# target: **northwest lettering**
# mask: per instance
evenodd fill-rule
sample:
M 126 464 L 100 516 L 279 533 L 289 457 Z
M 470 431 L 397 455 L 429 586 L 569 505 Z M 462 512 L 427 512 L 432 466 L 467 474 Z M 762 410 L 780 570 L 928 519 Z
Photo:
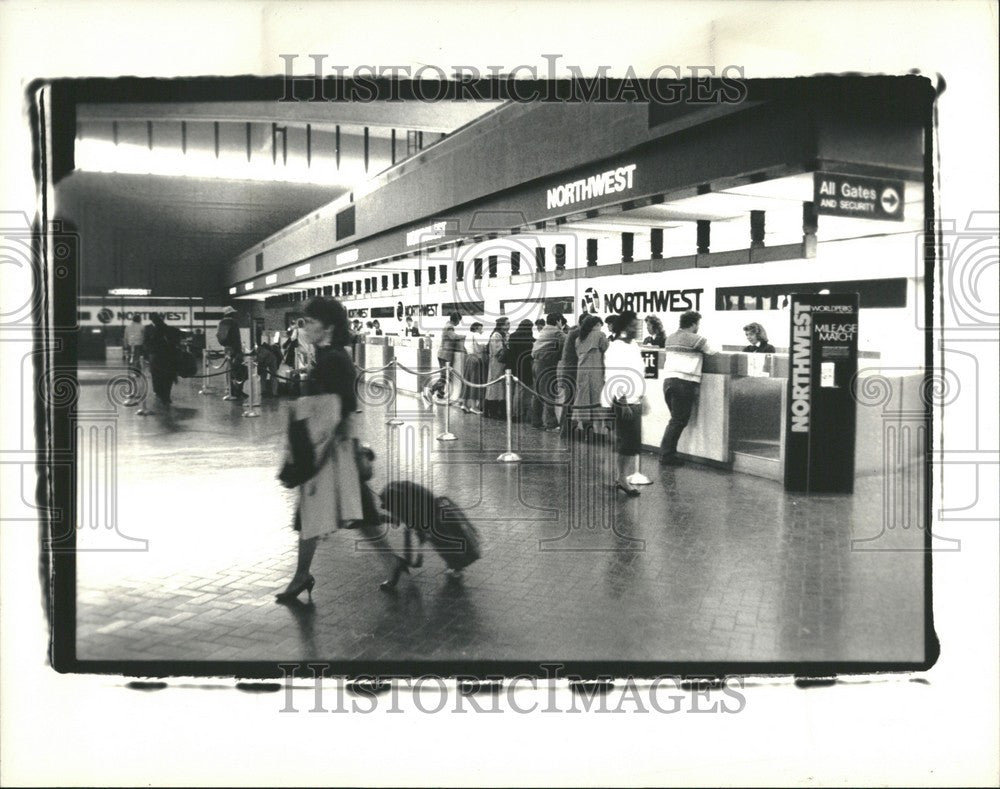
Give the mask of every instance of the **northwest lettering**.
M 652 313 L 681 312 L 700 309 L 700 299 L 704 289 L 686 289 L 688 290 L 644 291 L 621 293 L 605 294 L 603 298 L 605 313 L 620 313 L 626 310 L 632 310 L 638 313 Z
M 810 311 L 811 305 L 795 303 L 793 318 L 793 341 L 791 371 L 792 390 L 790 406 L 792 425 L 791 432 L 808 432 L 809 428 L 810 409 L 812 317 Z

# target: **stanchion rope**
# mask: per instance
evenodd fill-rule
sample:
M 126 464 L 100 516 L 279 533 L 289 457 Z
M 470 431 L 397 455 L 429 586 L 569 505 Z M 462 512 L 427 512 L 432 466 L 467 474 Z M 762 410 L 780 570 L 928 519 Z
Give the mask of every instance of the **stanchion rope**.
M 512 376 L 512 379 L 530 392 L 544 402 L 554 407 L 559 406 L 564 406 L 564 403 L 553 401 L 540 394 L 530 386 L 525 383 L 515 376 Z
M 505 380 L 505 376 L 501 376 L 491 381 L 487 381 L 486 383 L 480 384 L 473 383 L 467 380 L 459 373 L 453 369 L 452 374 L 465 385 L 475 388 L 485 388 Z

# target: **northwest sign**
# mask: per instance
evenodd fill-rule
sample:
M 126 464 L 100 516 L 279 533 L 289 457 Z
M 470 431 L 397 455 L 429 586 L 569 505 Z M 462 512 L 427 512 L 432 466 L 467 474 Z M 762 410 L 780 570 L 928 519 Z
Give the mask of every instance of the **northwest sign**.
M 814 203 L 818 214 L 890 221 L 902 221 L 904 217 L 905 185 L 903 181 L 816 172 L 814 176 Z
M 603 313 L 620 313 L 627 310 L 632 310 L 638 313 L 654 313 L 681 312 L 700 309 L 700 301 L 703 289 L 637 291 L 633 292 L 615 292 L 604 294 L 603 301 L 594 287 L 586 288 L 581 304 L 582 312 L 596 312 L 600 309 L 599 305 L 603 305 Z
M 633 189 L 633 177 L 636 165 L 630 164 L 547 189 L 546 193 L 547 209 L 558 208 L 599 197 Z

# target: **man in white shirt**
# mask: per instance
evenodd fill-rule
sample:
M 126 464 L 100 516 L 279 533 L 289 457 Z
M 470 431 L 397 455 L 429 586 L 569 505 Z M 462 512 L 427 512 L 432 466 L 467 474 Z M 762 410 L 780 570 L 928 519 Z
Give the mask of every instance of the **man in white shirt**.
M 679 330 L 666 337 L 664 365 L 664 397 L 671 415 L 661 442 L 660 465 L 679 466 L 685 462 L 676 454 L 678 441 L 690 418 L 693 407 L 698 397 L 704 356 L 716 354 L 717 350 L 708 343 L 707 339 L 699 335 L 701 315 L 695 311 L 687 311 L 680 316 Z

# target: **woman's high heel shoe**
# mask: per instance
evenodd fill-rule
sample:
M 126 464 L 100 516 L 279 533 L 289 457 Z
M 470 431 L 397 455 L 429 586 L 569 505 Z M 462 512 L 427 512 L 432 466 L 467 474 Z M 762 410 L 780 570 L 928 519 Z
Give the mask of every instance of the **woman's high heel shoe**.
M 409 565 L 402 559 L 397 557 L 397 564 L 393 571 L 391 578 L 385 581 L 380 584 L 380 589 L 384 591 L 390 591 L 395 590 L 402 574 L 409 574 Z
M 620 483 L 621 482 L 616 482 L 616 489 L 624 492 L 630 497 L 637 497 L 641 495 L 639 489 L 635 488 L 627 488 Z
M 308 593 L 309 599 L 311 603 L 311 594 L 315 584 L 315 579 L 311 574 L 310 576 L 298 585 L 276 595 L 275 600 L 279 603 L 285 603 L 297 599 L 298 595 L 305 589 Z

